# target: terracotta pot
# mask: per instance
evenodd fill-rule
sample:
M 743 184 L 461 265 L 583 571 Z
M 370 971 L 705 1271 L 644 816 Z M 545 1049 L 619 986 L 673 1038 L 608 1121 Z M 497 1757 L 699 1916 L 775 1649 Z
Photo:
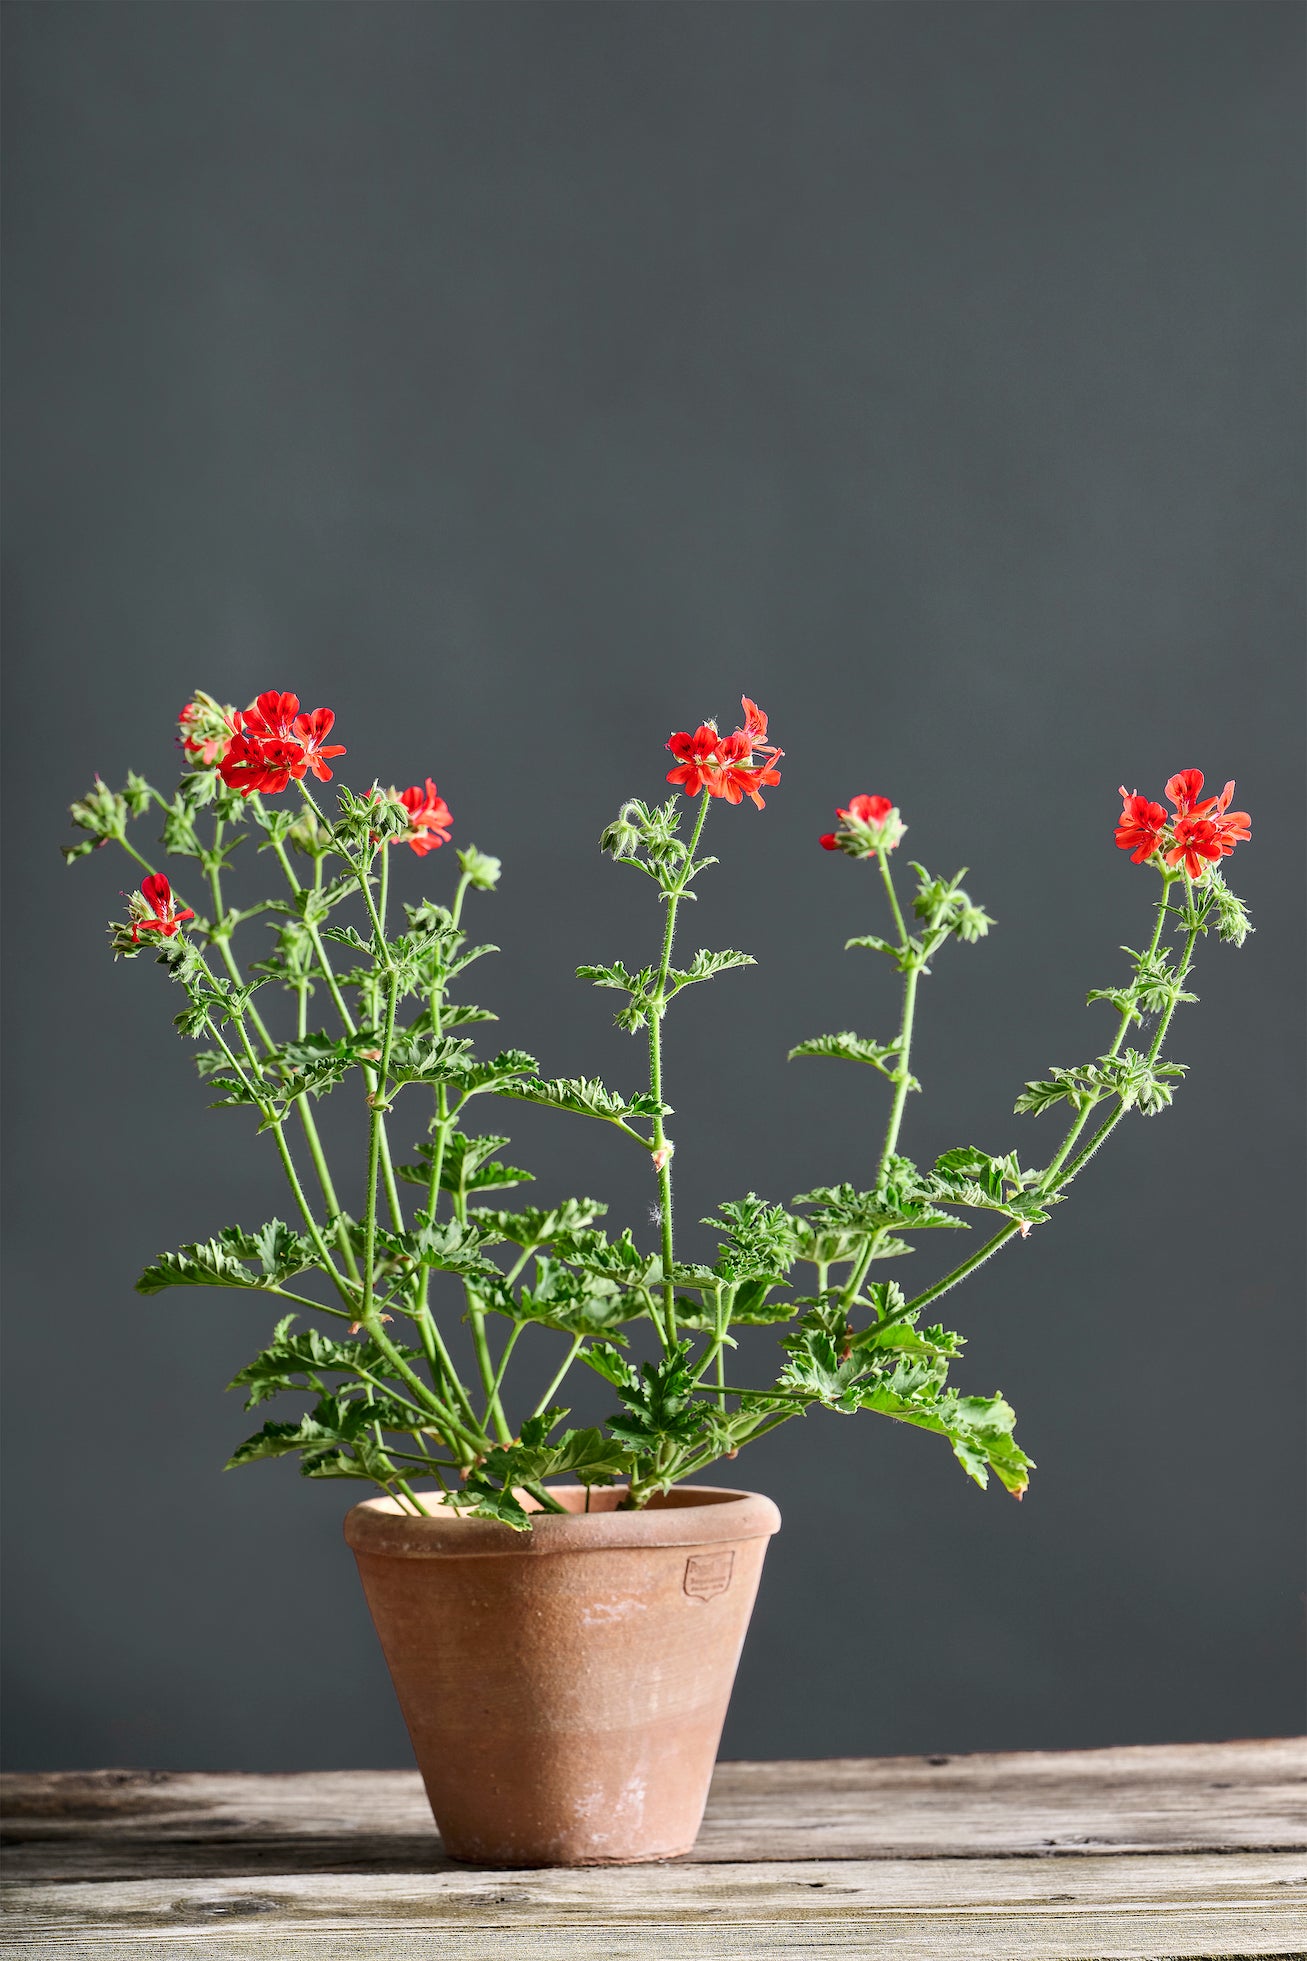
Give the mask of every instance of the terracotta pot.
M 500 1866 L 579 1865 L 655 1860 L 687 1852 L 696 1836 L 768 1539 L 780 1526 L 779 1512 L 764 1495 L 687 1485 L 640 1511 L 618 1511 L 619 1490 L 595 1489 L 587 1515 L 582 1487 L 554 1489 L 567 1515 L 539 1514 L 530 1533 L 448 1511 L 426 1518 L 404 1513 L 387 1497 L 361 1503 L 348 1514 L 345 1526 L 445 1849 L 459 1861 Z

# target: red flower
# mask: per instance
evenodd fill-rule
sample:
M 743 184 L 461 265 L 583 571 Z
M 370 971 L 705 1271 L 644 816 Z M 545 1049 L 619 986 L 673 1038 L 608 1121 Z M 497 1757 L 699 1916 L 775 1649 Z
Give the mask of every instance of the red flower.
M 1120 792 L 1123 799 L 1123 809 L 1115 833 L 1117 847 L 1132 852 L 1132 863 L 1142 863 L 1161 847 L 1167 823 L 1167 815 L 1162 806 L 1145 798 L 1137 792 L 1127 793 L 1121 785 Z M 1174 777 L 1168 785 L 1168 795 L 1180 779 Z M 1202 779 L 1199 773 L 1198 780 L 1200 788 Z
M 345 754 L 347 750 L 341 745 L 323 745 L 334 724 L 334 712 L 321 706 L 310 714 L 299 714 L 293 724 L 295 738 L 301 743 L 306 765 L 320 781 L 331 781 L 332 771 L 326 767 L 325 759 Z M 295 770 L 297 778 L 303 774 L 303 770 Z
M 1181 818 L 1192 815 L 1205 816 L 1214 803 L 1214 799 L 1201 804 L 1200 797 L 1205 778 L 1202 770 L 1188 769 L 1173 776 L 1165 785 L 1165 794 L 1175 807 L 1177 816 Z
M 727 737 L 721 737 L 714 722 L 701 725 L 693 732 L 675 732 L 667 743 L 679 766 L 668 774 L 667 781 L 681 786 L 687 796 L 694 796 L 702 788 L 707 794 L 737 805 L 747 796 L 760 810 L 765 807 L 760 787 L 780 783 L 780 773 L 774 766 L 784 752 L 766 741 L 767 717 L 748 697 L 741 697 L 745 724 Z M 763 759 L 754 763 L 755 747 Z
M 299 699 L 295 694 L 269 691 L 260 695 L 250 707 L 235 714 L 233 721 L 235 728 L 257 739 L 273 739 L 292 740 L 294 736 L 294 722 L 299 712 Z
M 157 933 L 163 937 L 174 937 L 182 923 L 195 917 L 194 911 L 188 907 L 178 910 L 168 878 L 163 873 L 152 873 L 142 881 L 141 890 L 145 905 L 133 896 L 132 905 L 135 914 L 132 925 L 132 939 L 138 942 L 142 933 Z M 147 905 L 153 917 L 146 916 Z
M 837 807 L 836 813 L 841 822 L 838 831 L 822 835 L 819 841 L 823 848 L 831 851 L 840 850 L 853 857 L 868 857 L 877 851 L 895 849 L 906 831 L 897 809 L 888 797 L 860 794 L 853 797 L 847 807 Z
M 414 786 L 394 794 L 397 801 L 408 811 L 410 831 L 403 839 L 418 855 L 425 855 L 438 848 L 448 839 L 452 826 L 452 816 L 448 806 L 438 793 L 434 781 L 428 776 L 424 786 Z
M 1229 810 L 1235 787 L 1233 780 L 1227 782 L 1218 796 L 1203 798 L 1204 776 L 1199 769 L 1187 769 L 1169 778 L 1164 792 L 1176 811 L 1171 818 L 1159 804 L 1120 788 L 1124 806 L 1115 834 L 1117 847 L 1131 851 L 1133 862 L 1139 863 L 1160 851 L 1168 868 L 1183 867 L 1189 879 L 1203 878 L 1209 865 L 1232 853 L 1236 845 L 1251 838 L 1251 820 L 1247 812 Z
M 302 778 L 306 766 L 302 748 L 296 743 L 276 738 L 261 739 L 238 733 L 233 735 L 218 767 L 224 783 L 245 797 L 255 793 L 278 794 L 285 790 L 291 777 Z
M 325 759 L 346 753 L 343 746 L 324 744 L 334 724 L 334 712 L 323 707 L 301 715 L 296 694 L 271 691 L 261 694 L 252 706 L 231 716 L 234 733 L 218 766 L 224 783 L 246 797 L 256 792 L 279 794 L 292 778 L 299 781 L 309 769 L 321 782 L 332 780 Z
M 1204 875 L 1210 863 L 1216 862 L 1223 854 L 1216 827 L 1209 818 L 1197 815 L 1186 815 L 1178 818 L 1174 832 L 1174 844 L 1165 852 L 1165 861 L 1170 868 L 1182 864 L 1189 878 L 1196 880 Z
M 777 755 L 784 753 L 767 744 L 768 717 L 747 697 L 742 697 L 742 708 L 745 719 L 741 733 L 749 738 L 751 746 L 763 752 Z
M 701 787 L 713 794 L 721 794 L 718 786 L 718 756 L 720 740 L 715 724 L 703 724 L 692 734 L 685 731 L 674 733 L 666 745 L 680 765 L 666 776 L 668 782 L 681 785 L 687 797 L 697 794 Z
M 1219 797 L 1214 800 L 1209 819 L 1212 824 L 1222 856 L 1229 856 L 1237 844 L 1251 839 L 1251 818 L 1247 812 L 1227 810 L 1236 786 L 1233 780 L 1226 783 Z
M 765 807 L 759 786 L 779 784 L 781 774 L 772 766 L 779 751 L 769 751 L 761 764 L 754 767 L 751 746 L 747 733 L 741 729 L 719 744 L 719 787 L 709 786 L 709 793 L 723 797 L 727 802 L 736 805 L 747 795 L 760 810 Z

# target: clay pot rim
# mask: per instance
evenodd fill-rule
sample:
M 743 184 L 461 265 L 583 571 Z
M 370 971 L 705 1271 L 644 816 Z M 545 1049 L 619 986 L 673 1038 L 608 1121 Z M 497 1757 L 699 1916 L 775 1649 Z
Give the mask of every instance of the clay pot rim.
M 531 1532 L 519 1532 L 497 1520 L 464 1516 L 448 1510 L 424 1518 L 400 1511 L 396 1501 L 385 1496 L 365 1501 L 352 1508 L 343 1522 L 346 1541 L 356 1553 L 403 1558 L 463 1556 L 529 1556 L 662 1546 L 699 1546 L 771 1536 L 780 1529 L 780 1512 L 771 1499 L 760 1493 L 684 1484 L 640 1511 L 593 1510 L 559 1514 L 535 1512 Z M 584 1499 L 583 1487 L 551 1487 L 554 1497 Z

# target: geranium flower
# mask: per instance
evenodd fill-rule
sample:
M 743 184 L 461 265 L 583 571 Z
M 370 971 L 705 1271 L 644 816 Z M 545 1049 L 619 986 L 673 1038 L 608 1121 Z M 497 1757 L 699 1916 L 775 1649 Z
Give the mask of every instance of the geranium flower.
M 1174 831 L 1174 842 L 1164 855 L 1166 864 L 1173 868 L 1182 864 L 1189 878 L 1196 880 L 1204 875 L 1209 864 L 1218 861 L 1223 853 L 1216 826 L 1206 816 L 1186 815 L 1177 819 Z
M 739 804 L 747 795 L 759 809 L 766 807 L 759 787 L 780 783 L 780 773 L 772 766 L 781 752 L 773 750 L 768 751 L 762 764 L 754 767 L 751 746 L 747 733 L 741 729 L 721 742 L 718 750 L 720 788 L 709 787 L 709 793 L 720 796 L 733 805 Z
M 699 726 L 692 734 L 686 731 L 673 733 L 666 745 L 678 762 L 678 767 L 667 774 L 667 781 L 681 786 L 687 796 L 693 796 L 702 788 L 715 795 L 721 795 L 719 780 L 719 734 L 714 722 Z
M 848 807 L 837 807 L 836 814 L 841 821 L 838 831 L 822 835 L 819 841 L 823 848 L 831 851 L 840 850 L 853 857 L 869 857 L 879 850 L 891 850 L 897 847 L 907 829 L 891 799 L 878 795 L 859 794 L 851 799 Z
M 744 725 L 727 737 L 721 737 L 714 722 L 702 724 L 692 733 L 685 731 L 674 733 L 667 743 L 679 766 L 668 774 L 667 781 L 681 786 L 688 797 L 700 791 L 738 805 L 746 796 L 761 810 L 765 805 L 760 786 L 779 784 L 780 774 L 775 765 L 784 752 L 765 741 L 768 723 L 766 715 L 748 697 L 742 697 Z M 754 762 L 755 747 L 764 759 L 759 765 Z
M 751 746 L 763 752 L 778 755 L 784 753 L 767 744 L 768 718 L 749 697 L 742 697 L 741 704 L 744 716 L 742 734 L 748 737 Z
M 233 725 L 237 730 L 257 739 L 294 740 L 294 722 L 299 713 L 300 704 L 297 696 L 287 692 L 269 691 L 259 695 L 250 707 L 233 715 Z
M 1122 785 L 1123 810 L 1115 832 L 1117 846 L 1132 853 L 1132 861 L 1138 864 L 1159 851 L 1170 869 L 1182 866 L 1191 880 L 1203 877 L 1209 865 L 1232 853 L 1236 845 L 1251 838 L 1251 820 L 1247 812 L 1229 810 L 1235 787 L 1234 780 L 1227 781 L 1219 795 L 1203 798 L 1204 776 L 1200 770 L 1188 769 L 1170 777 L 1164 790 L 1175 811 L 1173 818 L 1159 805 L 1135 792 L 1127 793 Z
M 297 742 L 276 738 L 262 738 L 235 733 L 217 767 L 226 786 L 246 796 L 259 792 L 272 795 L 284 791 L 292 777 L 302 778 L 306 766 L 303 749 Z
M 331 781 L 332 773 L 325 759 L 345 754 L 345 746 L 324 744 L 334 724 L 334 711 L 321 707 L 306 715 L 299 712 L 299 698 L 292 693 L 269 691 L 260 695 L 248 709 L 235 711 L 232 717 L 233 735 L 218 766 L 224 783 L 246 797 L 256 792 L 279 794 L 292 778 L 298 781 L 310 770 L 321 781 Z
M 310 713 L 296 716 L 293 726 L 294 736 L 302 746 L 305 763 L 319 781 L 331 781 L 332 772 L 326 765 L 325 759 L 346 754 L 344 745 L 323 745 L 334 724 L 334 711 L 323 706 Z M 293 770 L 298 780 L 304 770 Z
M 1181 818 L 1192 815 L 1205 816 L 1214 804 L 1216 799 L 1199 802 L 1205 778 L 1202 770 L 1190 769 L 1178 773 L 1169 779 L 1165 787 L 1165 793 L 1168 799 L 1175 807 L 1177 817 Z
M 1208 821 L 1212 823 L 1222 856 L 1230 855 L 1238 843 L 1251 840 L 1251 818 L 1247 812 L 1228 810 L 1236 784 L 1232 779 L 1226 783 L 1219 797 L 1214 800 Z
M 194 909 L 186 908 L 178 909 L 169 881 L 163 873 L 151 873 L 143 880 L 140 889 L 143 901 L 134 894 L 131 903 L 133 915 L 132 938 L 138 943 L 143 933 L 157 933 L 162 937 L 174 937 L 182 923 L 195 917 Z
M 448 806 L 439 795 L 434 781 L 428 776 L 424 786 L 413 786 L 401 792 L 391 792 L 396 800 L 403 805 L 409 816 L 409 833 L 402 839 L 417 855 L 425 855 L 441 846 L 449 837 L 452 827 L 452 816 Z
M 1166 829 L 1167 815 L 1162 806 L 1135 792 L 1127 793 L 1122 785 L 1120 791 L 1123 801 L 1123 809 L 1115 833 L 1117 847 L 1132 852 L 1132 863 L 1142 863 L 1161 847 Z M 1167 786 L 1168 796 L 1180 779 L 1174 777 Z M 1193 772 L 1198 775 L 1198 786 L 1202 781 L 1201 773 Z

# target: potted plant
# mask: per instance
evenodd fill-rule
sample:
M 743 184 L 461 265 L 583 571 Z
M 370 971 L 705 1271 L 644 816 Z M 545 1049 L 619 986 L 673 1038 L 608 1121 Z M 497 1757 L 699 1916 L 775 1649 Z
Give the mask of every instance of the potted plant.
M 550 1079 L 518 1048 L 479 1053 L 475 1031 L 493 1018 L 466 997 L 469 970 L 493 949 L 473 941 L 464 915 L 497 887 L 500 862 L 467 844 L 441 898 L 393 892 L 399 866 L 441 851 L 454 826 L 435 784 L 315 793 L 332 778 L 333 714 L 273 691 L 240 712 L 198 693 L 179 718 L 186 769 L 170 797 L 132 773 L 119 793 L 100 782 L 71 811 L 84 836 L 66 855 L 119 845 L 146 875 L 110 936 L 119 956 L 152 951 L 180 992 L 176 1023 L 217 1106 L 246 1111 L 281 1163 L 292 1213 L 161 1254 L 136 1283 L 145 1294 L 176 1286 L 257 1289 L 284 1307 L 268 1345 L 235 1377 L 252 1409 L 287 1393 L 309 1404 L 256 1430 L 230 1463 L 295 1454 L 306 1476 L 360 1480 L 377 1489 L 345 1522 L 438 1824 L 453 1857 L 506 1865 L 667 1858 L 693 1844 L 768 1536 L 780 1519 L 767 1497 L 695 1481 L 755 1438 L 809 1409 L 876 1412 L 943 1436 L 969 1477 L 1023 1495 L 1031 1467 L 1003 1397 L 962 1394 L 948 1380 L 963 1343 L 926 1311 L 1009 1242 L 1039 1226 L 1128 1111 L 1161 1111 L 1184 1070 L 1162 1051 L 1204 935 L 1240 944 L 1251 928 L 1219 868 L 1250 826 L 1191 769 L 1166 784 L 1170 808 L 1125 790 L 1115 842 L 1160 877 L 1151 935 L 1119 985 L 1091 991 L 1117 1018 L 1104 1053 L 1024 1086 L 1017 1112 L 1061 1111 L 1066 1125 L 1042 1163 L 962 1145 L 923 1170 L 901 1151 L 919 987 L 949 943 L 978 941 L 993 923 L 960 883 L 912 863 L 910 897 L 895 872 L 906 825 L 887 796 L 855 795 L 820 844 L 857 862 L 883 895 L 882 930 L 849 939 L 900 975 L 900 1025 L 885 1041 L 845 1031 L 798 1041 L 791 1056 L 849 1061 L 879 1077 L 888 1108 L 878 1155 L 846 1181 L 773 1204 L 751 1194 L 720 1201 L 711 1265 L 677 1257 L 673 1211 L 674 1146 L 662 1057 L 663 1019 L 684 991 L 753 961 L 734 949 L 676 953 L 682 905 L 705 869 L 704 824 L 713 805 L 762 807 L 782 756 L 751 700 L 730 736 L 710 724 L 671 736 L 670 801 L 626 803 L 601 837 L 613 861 L 648 880 L 659 909 L 642 964 L 582 965 L 578 975 L 619 997 L 617 1024 L 641 1040 L 647 1068 L 637 1089 L 617 1091 L 592 1078 Z M 648 1159 L 657 1190 L 657 1244 L 600 1226 L 606 1207 L 588 1197 L 506 1202 L 533 1175 L 502 1158 L 510 1140 L 488 1129 L 490 1102 L 526 1101 L 603 1124 Z M 964 1229 L 969 1214 L 988 1221 L 988 1236 L 942 1278 L 914 1293 L 883 1272 L 919 1232 Z M 314 1120 L 315 1103 L 352 1085 L 367 1114 L 363 1177 L 338 1187 Z M 233 909 L 222 888 L 231 855 L 252 830 L 278 870 L 275 897 Z M 558 1368 L 544 1395 L 521 1401 L 511 1364 L 522 1330 L 539 1323 L 558 1337 Z M 758 1387 L 736 1380 L 732 1328 L 776 1324 L 778 1369 Z M 611 1389 L 614 1412 L 602 1426 L 567 1427 L 566 1382 L 571 1370 L 594 1370 Z M 153 815 L 186 876 L 177 886 L 136 845 L 132 824 Z M 237 962 L 238 929 L 257 957 Z

